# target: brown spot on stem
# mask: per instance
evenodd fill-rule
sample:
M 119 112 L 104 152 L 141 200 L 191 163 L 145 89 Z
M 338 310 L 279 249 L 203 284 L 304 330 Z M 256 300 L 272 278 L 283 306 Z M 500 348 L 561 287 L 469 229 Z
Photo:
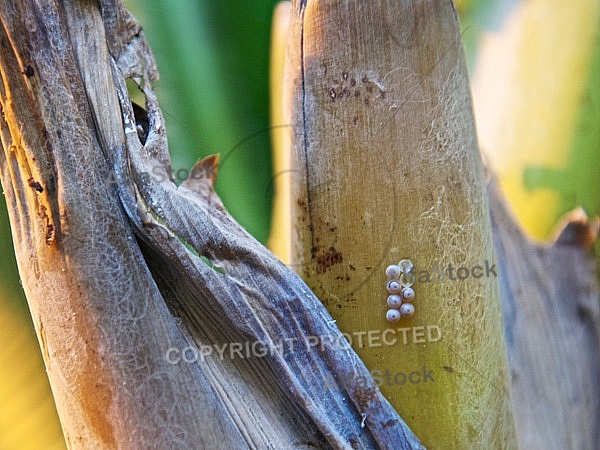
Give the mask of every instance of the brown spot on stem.
M 29 178 L 27 181 L 29 186 L 34 189 L 38 192 L 41 193 L 43 192 L 43 188 L 40 183 L 36 181 L 32 178 Z
M 317 267 L 317 273 L 322 274 L 326 272 L 330 268 L 334 265 L 339 264 L 343 262 L 343 255 L 334 248 L 330 247 L 325 253 L 316 257 Z

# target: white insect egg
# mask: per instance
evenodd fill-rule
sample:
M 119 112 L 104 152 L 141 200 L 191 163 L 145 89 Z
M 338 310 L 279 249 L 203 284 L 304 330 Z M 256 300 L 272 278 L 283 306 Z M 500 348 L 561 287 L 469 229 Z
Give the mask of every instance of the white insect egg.
M 401 272 L 399 266 L 392 264 L 387 267 L 385 271 L 387 277 L 390 279 L 398 278 Z
M 393 295 L 388 296 L 387 301 L 388 306 L 391 308 L 398 308 L 401 306 L 402 302 L 402 297 L 398 295 L 393 294 Z
M 398 321 L 401 317 L 401 313 L 398 310 L 394 309 L 389 309 L 386 314 L 386 317 L 389 322 L 394 322 Z
M 411 260 L 407 259 L 402 259 L 398 264 L 399 268 L 403 273 L 407 273 L 413 270 L 414 266 Z
M 399 281 L 403 287 L 408 287 L 412 286 L 415 282 L 416 280 L 414 274 L 410 272 L 406 272 L 408 273 L 402 273 L 399 278 Z
M 408 302 L 412 302 L 415 296 L 415 294 L 414 290 L 410 287 L 406 287 L 402 290 L 401 294 L 402 298 Z
M 390 294 L 396 294 L 400 292 L 402 288 L 399 282 L 397 281 L 389 281 L 387 285 L 387 289 Z
M 413 315 L 415 311 L 414 305 L 410 303 L 405 303 L 401 305 L 399 313 L 400 313 L 402 317 L 409 317 Z

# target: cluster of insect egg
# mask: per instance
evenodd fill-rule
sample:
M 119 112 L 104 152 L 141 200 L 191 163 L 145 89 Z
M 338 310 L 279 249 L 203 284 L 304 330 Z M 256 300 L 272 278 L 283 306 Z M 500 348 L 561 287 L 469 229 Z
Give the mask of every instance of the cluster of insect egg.
M 390 294 L 387 299 L 387 304 L 389 308 L 386 314 L 387 321 L 396 322 L 402 317 L 409 317 L 413 315 L 415 311 L 414 305 L 412 303 L 415 297 L 415 293 L 412 287 L 415 280 L 412 270 L 414 266 L 410 260 L 402 259 L 397 265 L 393 264 L 386 268 L 387 284 L 387 290 Z

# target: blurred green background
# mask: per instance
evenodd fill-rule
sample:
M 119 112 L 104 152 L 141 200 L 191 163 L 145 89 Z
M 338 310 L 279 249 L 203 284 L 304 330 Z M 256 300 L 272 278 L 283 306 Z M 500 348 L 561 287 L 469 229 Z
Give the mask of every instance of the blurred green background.
M 216 189 L 230 212 L 252 234 L 262 242 L 266 241 L 269 228 L 272 192 L 268 191 L 271 172 L 268 113 L 268 75 L 270 24 L 274 1 L 259 1 L 245 2 L 238 0 L 208 1 L 130 1 L 126 4 L 142 26 L 156 58 L 161 78 L 156 88 L 166 121 L 174 170 L 190 168 L 199 157 L 217 153 L 221 154 L 220 169 Z
M 156 58 L 161 79 L 156 88 L 166 121 L 174 170 L 189 169 L 198 158 L 220 152 L 221 160 L 217 190 L 232 215 L 263 243 L 268 239 L 272 193 L 268 111 L 268 85 L 270 24 L 274 1 L 258 0 L 127 0 L 127 5 L 141 24 Z M 512 51 L 519 66 L 535 60 L 531 70 L 517 75 L 539 85 L 547 75 L 554 83 L 540 96 L 544 99 L 564 86 L 582 86 L 577 92 L 566 91 L 565 95 L 542 109 L 540 97 L 529 95 L 527 84 L 509 86 L 509 91 L 522 102 L 511 106 L 525 111 L 526 119 L 507 108 L 502 114 L 509 127 L 515 125 L 509 120 L 547 125 L 553 131 L 558 127 L 549 119 L 567 108 L 564 104 L 572 100 L 574 113 L 558 123 L 564 125 L 562 148 L 553 148 L 550 144 L 560 141 L 551 134 L 550 143 L 540 140 L 521 150 L 515 142 L 506 144 L 520 155 L 539 153 L 534 162 L 519 160 L 504 162 L 512 168 L 507 179 L 509 199 L 518 211 L 519 201 L 532 211 L 530 194 L 540 189 L 551 196 L 550 204 L 540 204 L 548 213 L 542 221 L 537 216 L 521 218 L 521 226 L 537 239 L 549 238 L 551 230 L 563 212 L 582 204 L 588 213 L 597 215 L 600 211 L 598 193 L 600 142 L 598 121 L 600 97 L 599 63 L 600 57 L 597 32 L 598 10 L 597 1 L 580 0 L 569 5 L 569 14 L 580 14 L 571 22 L 582 28 L 583 18 L 588 17 L 593 28 L 588 34 L 560 28 L 552 34 L 544 34 L 543 23 L 568 22 L 555 0 L 464 0 L 457 2 L 470 71 L 479 73 L 484 57 L 490 58 L 485 36 L 501 39 L 517 26 L 534 34 L 523 37 L 522 46 Z M 0 341 L 0 450 L 43 449 L 63 449 L 64 445 L 25 300 L 18 281 L 4 200 L 0 196 Z M 556 57 L 564 49 L 565 58 L 576 52 L 563 48 L 568 38 L 583 56 L 579 58 L 581 69 L 567 76 L 557 70 L 574 62 Z M 482 102 L 494 111 L 501 109 L 492 99 Z M 526 126 L 520 135 L 524 140 L 529 133 Z M 483 142 L 489 142 L 484 132 L 479 134 Z M 563 154 L 560 165 L 552 159 Z M 547 59 L 537 61 L 537 55 L 546 55 Z M 502 148 L 490 150 L 506 155 Z M 479 97 L 476 90 L 473 97 L 477 105 Z M 498 86 L 508 80 L 497 79 Z M 531 116 L 532 109 L 541 117 Z

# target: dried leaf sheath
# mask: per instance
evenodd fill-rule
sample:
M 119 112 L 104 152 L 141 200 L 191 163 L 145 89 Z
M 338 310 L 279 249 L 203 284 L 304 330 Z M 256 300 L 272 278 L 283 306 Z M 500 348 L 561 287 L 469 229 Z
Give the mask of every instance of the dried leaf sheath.
M 276 386 L 289 401 L 296 402 L 319 428 L 334 447 L 369 448 L 375 446 L 400 448 L 403 444 L 410 448 L 419 447 L 418 441 L 379 392 L 366 368 L 346 342 L 328 313 L 300 279 L 243 230 L 222 208 L 210 181 L 194 183 L 191 179 L 178 189 L 171 183 L 139 183 L 135 186 L 138 205 L 138 216 L 132 219 L 139 224 L 142 237 L 156 253 L 165 257 L 150 263 L 186 323 L 186 327 L 197 343 L 260 342 L 275 348 L 283 342 L 283 355 L 278 351 L 268 354 L 268 366 L 255 359 L 214 359 L 207 363 L 217 373 L 223 390 L 244 391 L 249 388 L 239 385 L 230 374 L 235 373 L 253 389 L 264 388 L 265 400 Z M 152 126 L 144 149 L 139 143 L 123 83 L 120 90 L 130 162 L 134 178 L 142 179 L 144 173 L 149 173 L 158 160 L 146 158 L 145 153 L 155 154 L 161 160 L 168 158 L 162 128 L 160 112 L 150 91 L 147 107 Z M 184 247 L 183 241 L 223 270 L 222 275 Z M 329 378 L 335 378 L 340 390 L 324 388 Z M 367 388 L 356 387 L 357 376 L 369 380 Z M 307 339 L 319 339 L 319 346 L 309 348 Z M 181 284 L 177 287 L 168 281 L 178 278 Z M 134 73 L 128 76 L 142 76 Z
M 168 159 L 164 125 L 149 82 L 156 77 L 154 63 L 139 28 L 118 2 L 1 2 L 0 37 L 1 101 L 3 117 L 0 123 L 3 151 L 0 161 L 20 270 L 68 443 L 73 448 L 420 448 L 417 440 L 380 392 L 353 350 L 330 345 L 311 349 L 302 344 L 307 335 L 344 342 L 332 319 L 304 283 L 246 233 L 224 211 L 209 185 L 176 187 L 170 183 L 150 183 L 144 174 Z M 168 348 L 184 349 L 192 340 L 200 345 L 261 342 L 277 344 L 286 338 L 298 344 L 259 358 L 206 356 L 196 364 L 169 364 L 166 357 Z M 145 146 L 139 141 L 124 78 L 133 76 L 146 87 L 149 128 Z M 341 390 L 323 388 L 330 375 Z M 365 376 L 366 386 L 354 385 L 357 376 Z M 220 274 L 197 254 L 224 270 Z M 44 190 L 28 187 L 30 177 Z M 132 224 L 140 244 L 133 239 Z

